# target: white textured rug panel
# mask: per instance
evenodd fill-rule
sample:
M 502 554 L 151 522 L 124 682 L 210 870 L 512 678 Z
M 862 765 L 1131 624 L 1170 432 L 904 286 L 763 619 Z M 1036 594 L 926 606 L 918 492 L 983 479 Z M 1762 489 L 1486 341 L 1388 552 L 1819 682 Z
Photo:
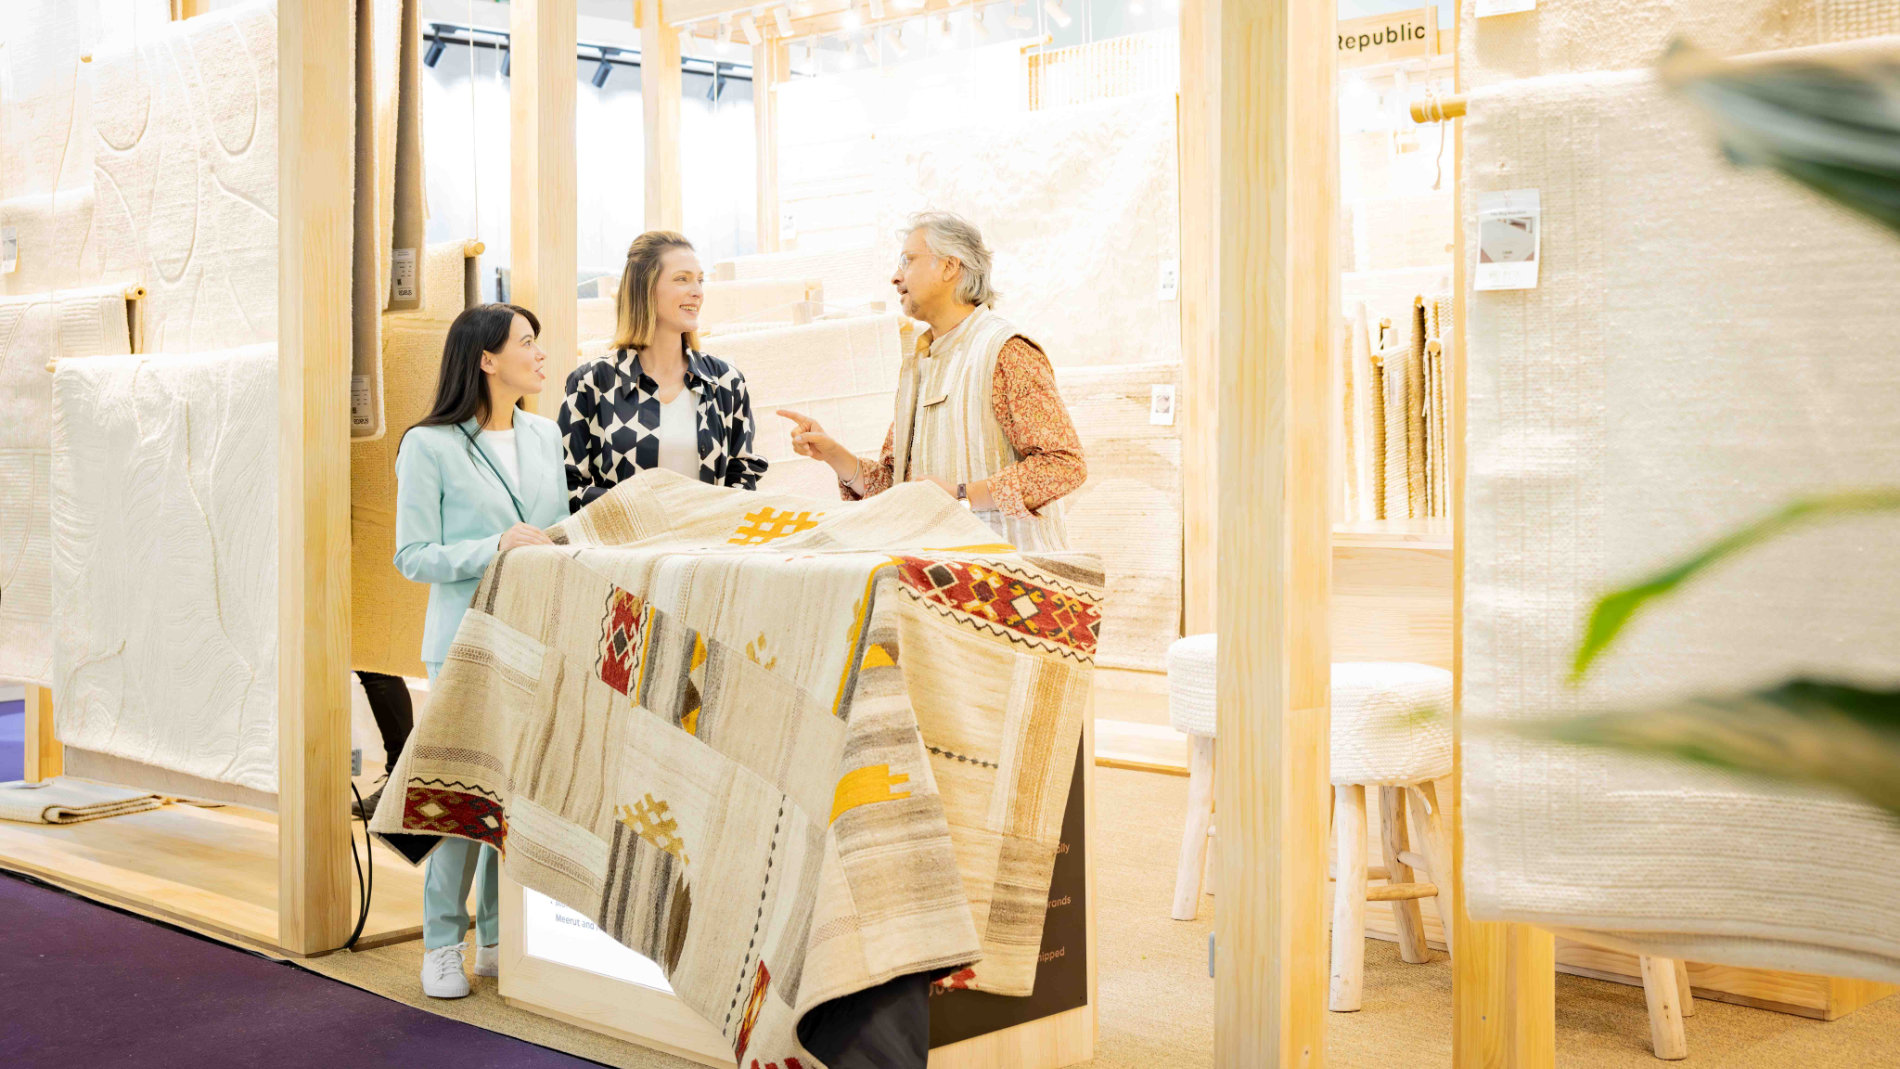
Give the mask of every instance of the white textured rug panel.
M 176 22 L 134 47 L 94 57 L 92 115 L 97 135 L 95 163 L 96 237 L 104 271 L 131 271 L 150 291 L 144 312 L 146 347 L 151 351 L 203 352 L 275 340 L 277 321 L 277 26 L 273 3 L 253 3 Z
M 0 299 L 0 500 L 7 504 L 0 512 L 0 678 L 46 686 L 52 681 L 50 468 L 52 377 L 44 367 L 50 359 L 89 357 L 130 352 L 125 300 L 121 291 L 113 289 Z
M 794 251 L 743 256 L 715 265 L 715 274 L 720 278 L 730 278 L 739 281 L 792 278 L 812 279 L 823 283 L 825 303 L 830 307 L 847 309 L 881 301 L 895 308 L 896 296 L 890 280 L 895 268 L 894 257 L 883 256 L 875 246 L 848 250 L 811 252 Z
M 276 347 L 255 346 L 221 353 L 102 357 L 62 362 L 54 378 L 52 492 L 56 729 L 61 742 L 148 765 L 267 792 L 276 791 L 277 577 L 276 500 Z
M 1701 49 L 1724 55 L 1842 42 L 1900 32 L 1900 0 L 1541 0 L 1532 12 L 1476 19 L 1475 0 L 1462 0 L 1461 25 L 1475 29 L 1460 36 L 1462 83 L 1470 90 L 1530 77 L 1652 67 L 1678 36 Z
M 994 284 L 1001 297 L 996 309 L 1043 346 L 1055 367 L 1072 367 L 1180 360 L 1179 300 L 1162 300 L 1159 289 L 1162 265 L 1179 261 L 1176 110 L 1173 93 L 1005 116 L 976 128 L 924 135 L 879 136 L 881 179 L 863 209 L 877 218 L 881 252 L 894 268 L 900 228 L 911 213 L 928 208 L 955 211 L 977 223 L 994 254 Z
M 706 346 L 710 352 L 736 367 L 745 376 L 757 426 L 756 449 L 774 464 L 796 459 L 790 448 L 790 423 L 775 413 L 778 408 L 792 409 L 814 418 L 835 438 L 861 456 L 876 456 L 893 422 L 896 384 L 903 354 L 912 337 L 910 321 L 897 313 L 807 324 L 784 329 L 725 334 Z M 834 477 L 827 497 L 837 494 Z
M 755 279 L 757 280 L 709 281 L 705 282 L 700 321 L 709 327 L 734 326 L 763 321 L 791 321 L 800 306 L 807 302 L 812 282 L 802 279 Z
M 1447 270 L 1452 260 L 1457 211 L 1451 191 L 1451 181 L 1446 180 L 1441 191 L 1369 198 L 1350 204 L 1350 225 L 1354 271 L 1382 271 L 1445 266 Z
M 103 278 L 94 230 L 94 201 L 91 186 L 40 196 L 28 196 L 0 202 L 0 227 L 15 231 L 18 254 L 17 270 L 10 274 L 0 274 L 0 295 L 29 295 L 98 284 Z
M 1071 549 L 1100 556 L 1108 582 L 1108 598 L 1096 661 L 1103 666 L 1163 671 L 1167 648 L 1180 634 L 1182 554 L 1181 455 L 1178 427 L 1150 424 L 1151 392 L 1155 385 L 1173 385 L 1180 392 L 1181 366 L 1173 362 L 1106 368 L 1064 368 L 1057 371 L 1058 387 L 1079 435 L 1089 474 L 1086 484 L 1061 502 Z
M 1900 462 L 1900 364 L 1893 359 L 1900 314 L 1888 284 L 1900 255 L 1891 236 L 1771 174 L 1728 167 L 1695 112 L 1636 73 L 1532 80 L 1473 95 L 1467 129 L 1469 196 L 1518 187 L 1541 189 L 1544 235 L 1539 288 L 1469 295 L 1469 458 L 1464 702 L 1468 717 L 1533 717 L 1775 683 L 1805 673 L 1891 684 L 1900 671 L 1900 528 L 1889 518 L 1830 524 L 1754 551 L 1683 590 L 1631 630 L 1578 691 L 1563 681 L 1591 600 L 1802 494 L 1892 482 Z M 1473 732 L 1466 747 L 1467 899 L 1474 916 L 1628 933 L 1675 957 L 1900 981 L 1900 908 L 1880 893 L 1900 871 L 1900 829 L 1889 816 L 1843 796 L 1603 753 L 1532 744 Z
M 97 3 L 87 0 L 15 0 L 6 6 L 5 26 L 0 28 L 0 62 L 5 64 L 6 84 L 0 87 L 0 196 L 10 198 L 83 188 L 91 185 L 90 162 L 91 139 L 85 65 L 79 57 L 92 51 L 97 35 Z

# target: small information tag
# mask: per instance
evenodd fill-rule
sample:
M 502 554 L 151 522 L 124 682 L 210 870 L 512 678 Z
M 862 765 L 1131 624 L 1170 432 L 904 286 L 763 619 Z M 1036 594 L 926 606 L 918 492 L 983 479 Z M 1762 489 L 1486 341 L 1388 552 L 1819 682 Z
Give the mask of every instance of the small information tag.
M 1169 383 L 1151 386 L 1151 402 L 1150 425 L 1171 426 L 1175 423 L 1175 387 Z
M 12 274 L 17 270 L 18 256 L 17 229 L 10 227 L 0 228 L 0 274 Z
M 1539 190 L 1514 190 L 1479 195 L 1477 203 L 1479 234 L 1479 252 L 1473 283 L 1475 290 L 1535 289 L 1538 283 L 1538 264 L 1541 254 L 1541 203 Z
M 394 249 L 392 257 L 392 302 L 415 302 L 418 298 L 418 276 L 417 253 L 415 249 Z
M 1163 302 L 1174 301 L 1179 297 L 1179 262 L 1175 260 L 1166 260 L 1161 263 L 1159 272 L 1158 299 Z
M 366 375 L 352 376 L 351 389 L 352 432 L 366 432 L 373 429 L 374 417 L 370 377 Z
M 1485 17 L 1518 13 L 1534 10 L 1536 6 L 1536 0 L 1476 0 L 1475 9 L 1476 16 L 1481 18 Z

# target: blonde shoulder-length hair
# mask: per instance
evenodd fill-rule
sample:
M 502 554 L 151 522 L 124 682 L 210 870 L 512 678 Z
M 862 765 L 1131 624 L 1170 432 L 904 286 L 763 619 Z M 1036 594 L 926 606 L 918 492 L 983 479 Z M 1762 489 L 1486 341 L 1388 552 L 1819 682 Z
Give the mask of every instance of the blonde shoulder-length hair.
M 616 349 L 643 350 L 650 342 L 657 325 L 654 293 L 661 274 L 663 257 L 670 249 L 681 248 L 691 251 L 695 248 L 684 236 L 676 232 L 655 230 L 642 234 L 631 243 L 617 294 L 616 333 L 613 344 Z M 683 339 L 687 348 L 698 351 L 700 343 L 696 332 L 688 332 Z

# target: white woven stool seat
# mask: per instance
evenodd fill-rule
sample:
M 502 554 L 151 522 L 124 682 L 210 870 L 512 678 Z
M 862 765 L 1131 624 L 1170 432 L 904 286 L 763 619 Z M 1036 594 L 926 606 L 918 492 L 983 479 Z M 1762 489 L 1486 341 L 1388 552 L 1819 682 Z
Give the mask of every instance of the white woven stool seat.
M 1169 721 L 1175 729 L 1188 734 L 1211 736 L 1216 734 L 1216 635 L 1210 633 L 1185 637 L 1171 644 L 1166 657 L 1169 693 Z
M 1449 776 L 1452 768 L 1451 712 L 1453 683 L 1450 671 L 1422 664 L 1387 662 L 1334 663 L 1331 675 L 1331 779 L 1334 784 L 1409 785 Z
M 1449 671 L 1424 664 L 1389 662 L 1345 662 L 1331 666 L 1331 781 L 1336 784 L 1403 785 L 1438 779 L 1450 775 L 1452 678 Z M 1217 735 L 1216 634 L 1183 637 L 1170 646 L 1167 656 L 1170 722 L 1175 729 L 1191 735 Z

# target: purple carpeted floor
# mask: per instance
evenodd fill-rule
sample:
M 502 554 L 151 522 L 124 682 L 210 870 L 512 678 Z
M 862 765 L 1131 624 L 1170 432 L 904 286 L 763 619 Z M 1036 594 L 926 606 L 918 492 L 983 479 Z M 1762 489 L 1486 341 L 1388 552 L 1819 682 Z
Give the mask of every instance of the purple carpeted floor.
M 484 1069 L 583 1069 L 592 1063 L 403 1005 L 305 971 L 172 930 L 0 873 L 0 1065 L 13 1069 L 97 1069 L 190 1066 L 196 1069 Z
M 0 702 L 0 783 L 22 778 L 24 765 L 24 702 L 20 700 Z

